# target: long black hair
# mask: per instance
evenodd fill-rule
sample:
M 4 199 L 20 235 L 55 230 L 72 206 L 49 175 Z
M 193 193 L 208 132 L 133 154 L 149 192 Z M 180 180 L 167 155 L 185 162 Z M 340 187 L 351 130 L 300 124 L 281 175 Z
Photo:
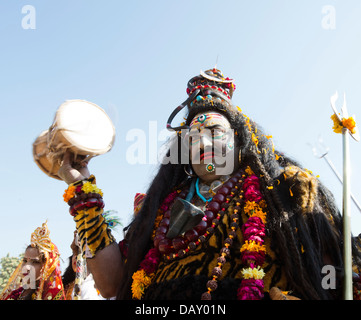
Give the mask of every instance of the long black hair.
M 68 285 L 74 281 L 75 281 L 76 275 L 75 271 L 73 270 L 72 261 L 72 257 L 74 256 L 69 256 L 68 259 L 69 262 L 67 267 L 64 272 L 62 276 L 62 280 L 64 288 L 68 286 Z

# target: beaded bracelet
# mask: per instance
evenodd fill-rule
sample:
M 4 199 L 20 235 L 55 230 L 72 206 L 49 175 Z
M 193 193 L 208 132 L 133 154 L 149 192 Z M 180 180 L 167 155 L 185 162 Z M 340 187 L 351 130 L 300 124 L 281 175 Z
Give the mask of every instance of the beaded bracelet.
M 104 203 L 102 199 L 103 194 L 101 190 L 97 187 L 95 183 L 95 178 L 93 174 L 87 179 L 78 181 L 69 185 L 68 189 L 65 190 L 63 197 L 65 202 L 67 202 L 70 207 L 69 211 L 72 216 L 75 216 L 77 212 L 84 209 L 89 208 L 95 207 L 104 208 Z
M 98 194 L 101 198 L 103 195 L 102 191 L 96 185 L 95 179 L 94 175 L 91 175 L 88 179 L 82 180 L 80 180 L 69 185 L 69 186 L 65 191 L 63 196 L 65 203 L 66 201 L 69 205 L 73 204 L 68 202 L 71 201 L 75 201 L 74 198 L 79 200 L 83 200 L 87 198 L 87 197 L 94 196 L 94 194 Z

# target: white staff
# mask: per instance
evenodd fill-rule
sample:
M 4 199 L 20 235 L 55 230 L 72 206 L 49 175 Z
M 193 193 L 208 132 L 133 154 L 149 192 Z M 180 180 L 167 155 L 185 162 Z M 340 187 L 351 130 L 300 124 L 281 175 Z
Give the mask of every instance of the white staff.
M 343 214 L 343 227 L 344 249 L 344 300 L 353 300 L 352 275 L 352 259 L 351 236 L 351 225 L 350 202 L 350 181 L 349 177 L 350 173 L 349 146 L 348 133 L 357 141 L 360 139 L 356 124 L 354 117 L 348 117 L 345 95 L 343 105 L 341 109 L 342 117 L 337 111 L 335 104 L 338 97 L 337 91 L 331 98 L 331 106 L 334 112 L 331 118 L 333 119 L 334 123 L 333 131 L 337 133 L 342 133 L 343 137 L 343 206 L 342 210 Z

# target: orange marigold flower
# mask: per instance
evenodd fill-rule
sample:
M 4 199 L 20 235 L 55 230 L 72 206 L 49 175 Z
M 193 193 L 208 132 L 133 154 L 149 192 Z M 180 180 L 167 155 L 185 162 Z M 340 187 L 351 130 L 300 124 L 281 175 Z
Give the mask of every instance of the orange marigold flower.
M 253 213 L 253 211 L 261 209 L 260 208 L 259 206 L 256 202 L 252 201 L 247 201 L 244 206 L 244 212 L 248 215 L 249 215 Z
M 72 198 L 75 196 L 75 191 L 76 187 L 74 186 L 69 186 L 68 189 L 66 189 L 63 195 L 64 201 L 67 202 Z
M 254 241 L 250 241 L 246 240 L 242 247 L 241 246 L 240 252 L 248 251 L 253 252 L 258 252 L 262 251 L 265 252 L 266 250 L 265 246 L 259 244 Z
M 258 217 L 264 222 L 262 223 L 266 223 L 266 212 L 265 212 L 261 209 L 264 208 L 267 206 L 265 201 L 263 200 L 258 203 L 257 203 L 253 201 L 247 201 L 244 206 L 244 213 L 250 217 Z
M 152 277 L 148 276 L 143 269 L 141 269 L 136 272 L 132 275 L 133 282 L 131 287 L 133 298 L 136 299 L 140 300 L 142 297 L 146 288 L 150 285 L 152 281 Z
M 253 214 L 250 215 L 250 217 L 259 217 L 265 225 L 266 223 L 266 213 L 261 210 L 256 210 L 258 211 L 254 211 Z
M 355 134 L 356 132 L 356 123 L 354 119 L 352 118 L 354 117 L 350 117 L 346 119 L 342 119 L 342 123 L 343 127 L 347 128 L 352 134 Z

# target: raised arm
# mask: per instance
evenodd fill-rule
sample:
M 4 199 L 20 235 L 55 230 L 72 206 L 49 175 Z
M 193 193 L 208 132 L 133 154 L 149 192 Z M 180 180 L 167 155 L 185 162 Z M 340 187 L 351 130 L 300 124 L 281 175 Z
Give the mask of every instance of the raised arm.
M 74 219 L 83 255 L 87 260 L 87 266 L 92 274 L 97 288 L 105 299 L 116 296 L 118 285 L 120 281 L 122 272 L 122 259 L 119 247 L 109 229 L 102 214 L 104 205 L 101 190 L 96 186 L 95 177 L 90 175 L 86 161 L 76 164 L 72 163 L 72 154 L 68 151 L 64 156 L 63 163 L 57 174 L 69 185 L 64 195 L 64 200 L 70 205 L 70 212 Z
M 110 298 L 116 296 L 119 283 L 120 283 L 122 272 L 122 261 L 120 251 L 118 245 L 114 242 L 103 249 L 98 252 L 93 258 L 87 260 L 87 264 L 92 274 L 97 288 L 101 294 L 105 298 Z

